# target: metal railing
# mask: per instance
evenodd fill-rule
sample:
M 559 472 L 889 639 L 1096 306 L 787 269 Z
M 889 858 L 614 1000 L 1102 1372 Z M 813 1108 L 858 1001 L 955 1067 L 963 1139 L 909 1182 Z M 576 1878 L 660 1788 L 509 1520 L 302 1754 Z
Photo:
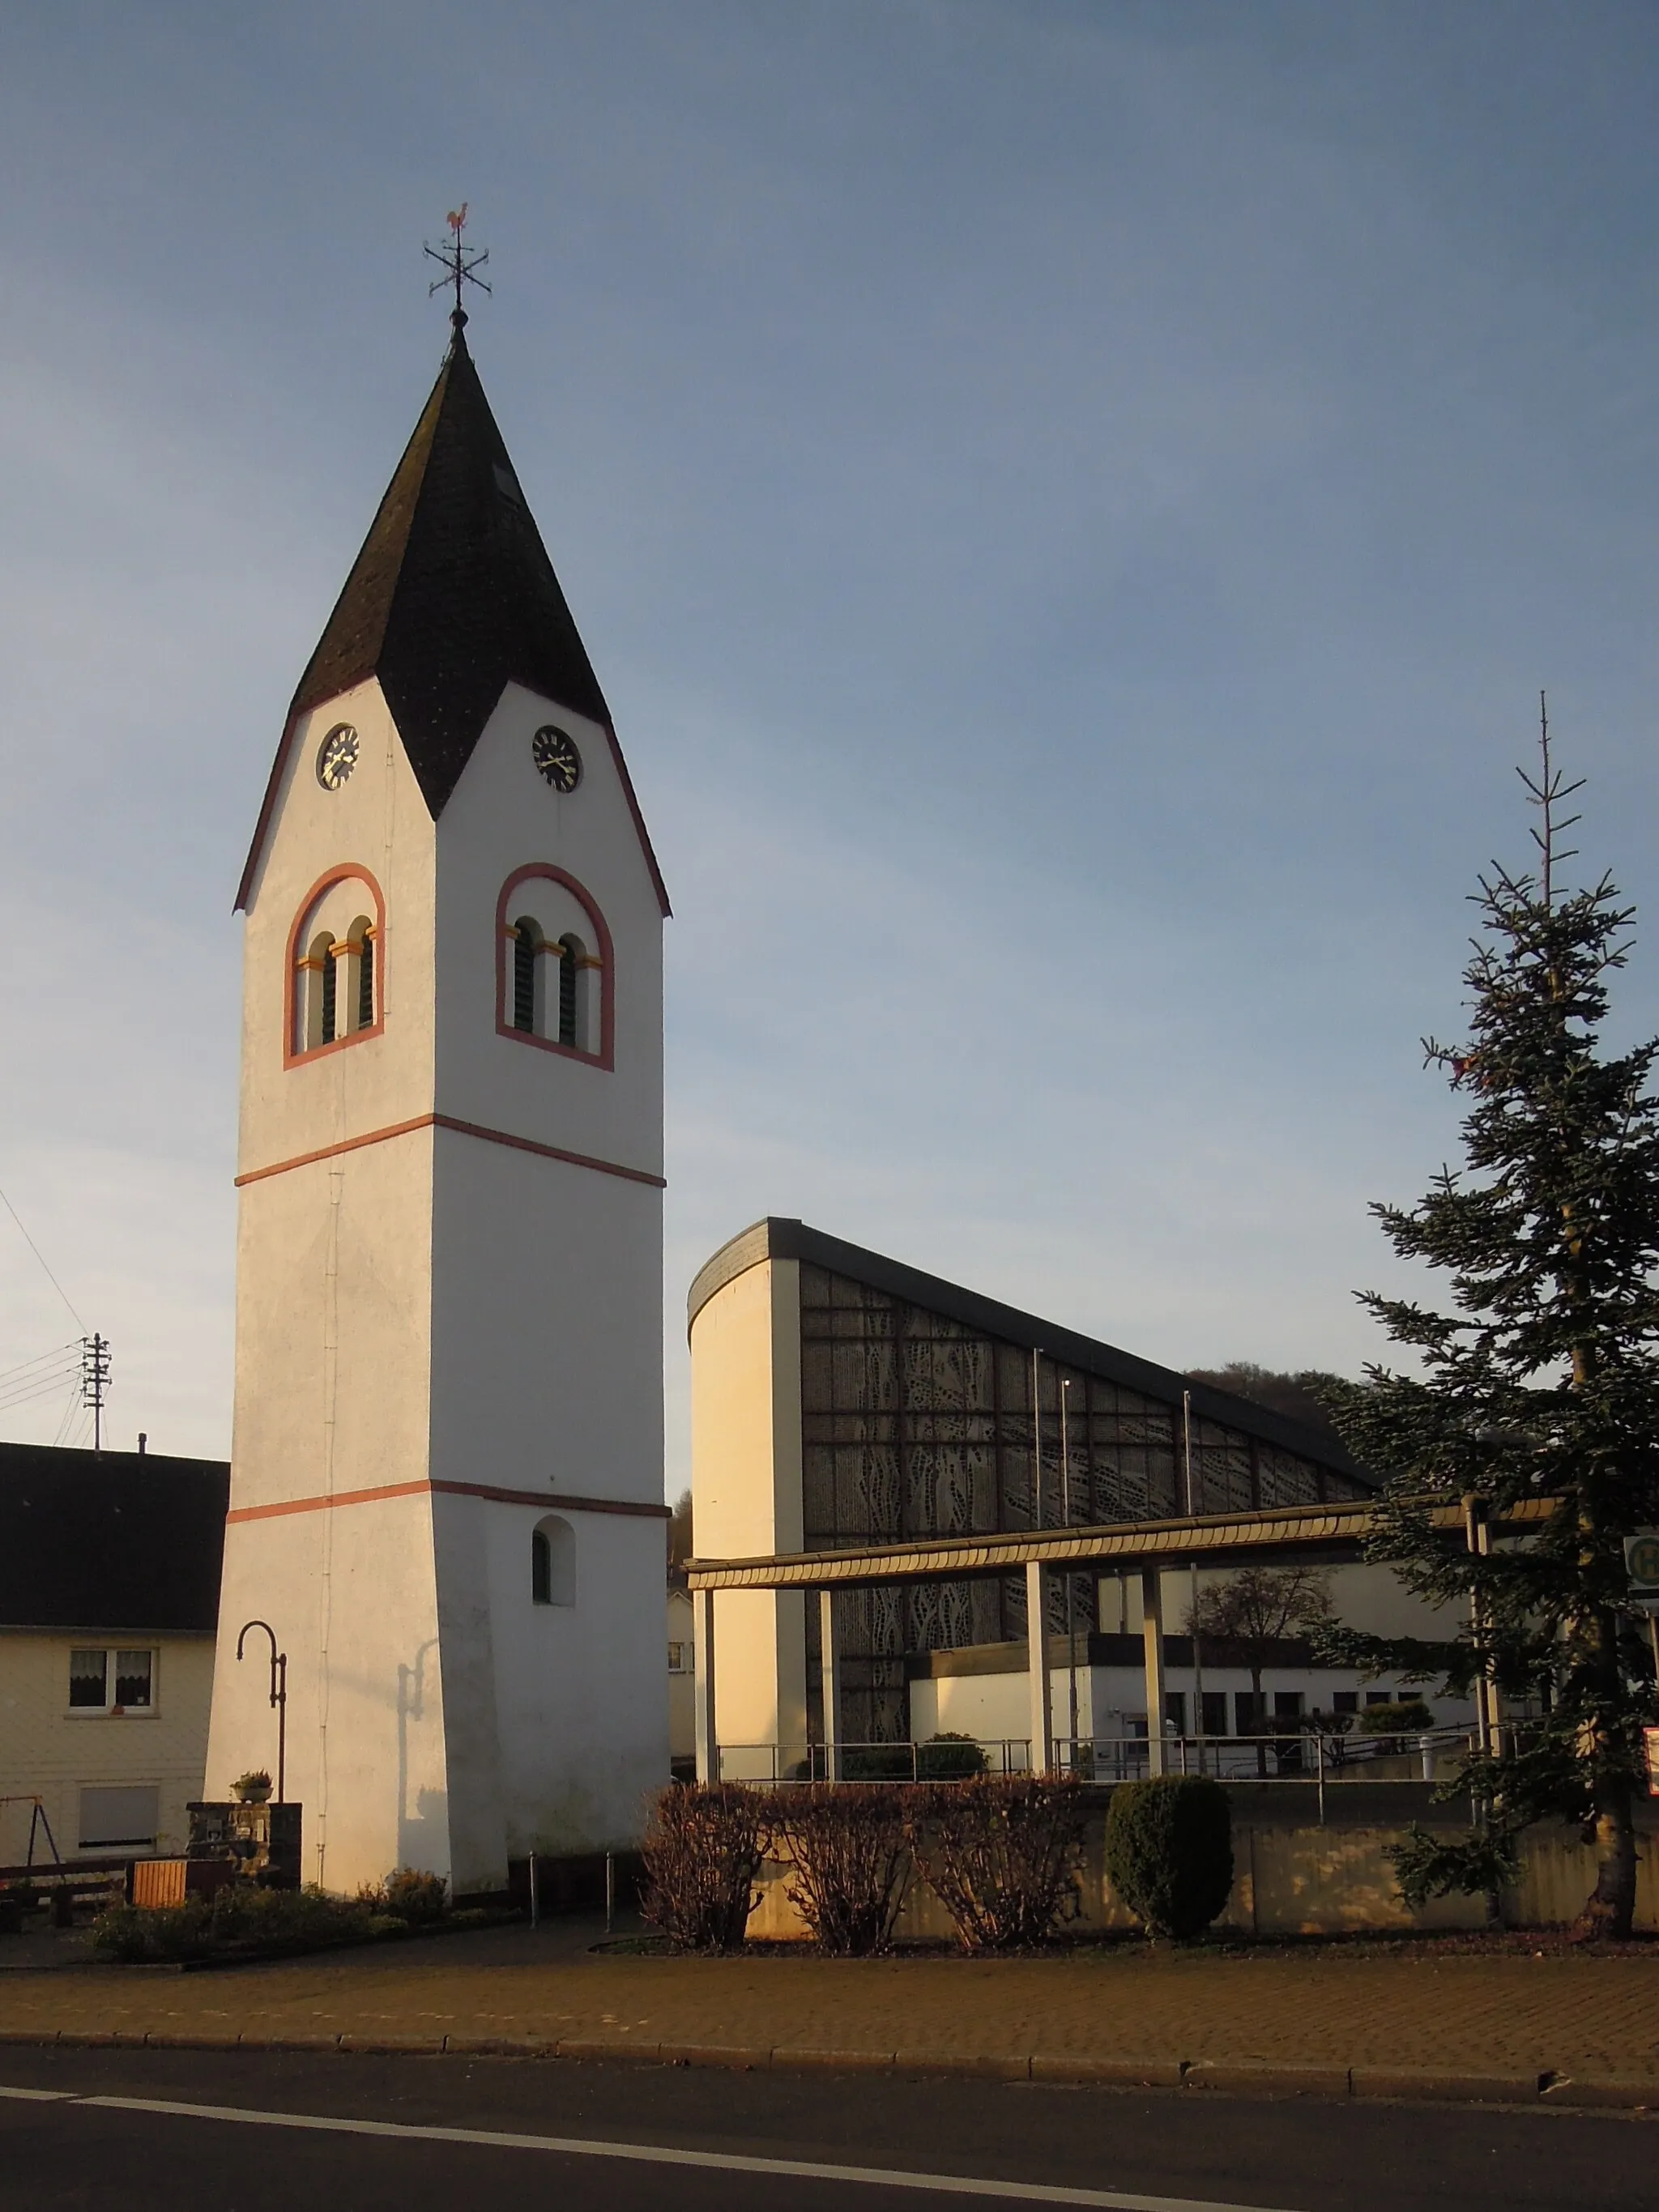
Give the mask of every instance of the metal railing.
M 1312 1783 L 1321 1790 L 1350 1783 L 1443 1782 L 1456 1776 L 1475 1745 L 1472 1730 L 1442 1728 L 1388 1737 L 1352 1737 L 1301 1729 L 1244 1736 L 1164 1736 L 1155 1764 L 1152 1741 L 1146 1735 L 1055 1738 L 1052 1748 L 1052 1770 L 1088 1783 L 1106 1784 L 1144 1778 L 1152 1773 L 1206 1775 L 1228 1783 Z M 770 1786 L 832 1782 L 904 1784 L 965 1779 L 975 1774 L 1016 1775 L 1033 1771 L 1029 1738 L 884 1742 L 721 1744 L 717 1750 L 717 1779 Z
M 962 1779 L 976 1773 L 1012 1774 L 1030 1771 L 1030 1747 L 1028 1738 L 979 1741 L 845 1742 L 832 1746 L 803 1744 L 719 1745 L 717 1779 L 780 1785 L 830 1781 L 847 1783 L 903 1783 Z
M 1360 1739 L 1308 1730 L 1237 1736 L 1166 1736 L 1163 1741 L 1163 1772 L 1208 1775 L 1229 1782 L 1439 1781 L 1459 1771 L 1474 1745 L 1473 1731 L 1444 1728 Z M 1054 1753 L 1055 1768 L 1084 1780 L 1110 1781 L 1139 1778 L 1152 1771 L 1151 1740 L 1141 1736 L 1056 1739 Z

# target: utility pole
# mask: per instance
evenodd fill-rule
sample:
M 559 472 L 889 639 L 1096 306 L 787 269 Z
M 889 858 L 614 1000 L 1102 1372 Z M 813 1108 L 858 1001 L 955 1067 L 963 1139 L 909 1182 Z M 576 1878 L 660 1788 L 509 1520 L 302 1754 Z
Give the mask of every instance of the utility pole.
M 110 1382 L 110 1348 L 108 1340 L 95 1333 L 89 1338 L 82 1339 L 82 1403 L 93 1408 L 94 1418 L 94 1456 L 101 1455 L 101 1422 L 105 1395 Z

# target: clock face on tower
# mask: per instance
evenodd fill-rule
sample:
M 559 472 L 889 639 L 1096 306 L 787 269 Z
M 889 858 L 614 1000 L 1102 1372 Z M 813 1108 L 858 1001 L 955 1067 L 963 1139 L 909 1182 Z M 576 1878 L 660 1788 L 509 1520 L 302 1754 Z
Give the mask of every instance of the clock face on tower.
M 359 742 L 357 732 L 351 726 L 340 723 L 329 731 L 319 746 L 316 764 L 317 779 L 325 790 L 337 791 L 350 775 L 357 762 Z
M 545 726 L 537 731 L 532 741 L 532 759 L 538 770 L 551 788 L 563 794 L 574 792 L 581 776 L 581 759 L 574 742 L 565 732 L 553 726 Z

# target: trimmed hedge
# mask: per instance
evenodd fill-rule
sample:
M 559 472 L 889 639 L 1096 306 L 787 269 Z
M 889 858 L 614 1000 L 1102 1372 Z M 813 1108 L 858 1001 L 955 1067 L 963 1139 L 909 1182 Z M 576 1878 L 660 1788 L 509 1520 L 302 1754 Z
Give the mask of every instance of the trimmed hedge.
M 1113 1793 L 1105 1824 L 1105 1870 L 1114 1890 L 1150 1935 L 1190 1941 L 1203 1933 L 1224 1909 L 1233 1882 L 1234 1867 L 1229 1799 L 1222 1784 L 1207 1777 L 1170 1776 L 1119 1784 Z
M 742 1946 L 747 1921 L 759 1896 L 752 1885 L 772 1841 L 779 1810 L 770 1798 L 740 1784 L 672 1784 L 657 1797 L 642 1849 L 647 1887 L 641 1908 L 645 1921 L 659 1929 L 678 1948 L 708 1952 L 731 1951 Z
M 911 1793 L 876 1785 L 809 1786 L 789 1792 L 778 1814 L 778 1835 L 787 1849 L 795 1871 L 786 1892 L 823 1951 L 839 1955 L 866 1955 L 887 1950 L 911 1875 L 905 1800 Z
M 948 1911 L 964 1950 L 1007 1949 L 1041 1943 L 1079 1908 L 1078 1881 L 1085 1818 L 1079 1785 L 1068 1778 L 982 1777 L 949 1787 L 907 1792 L 910 1848 L 918 1869 Z

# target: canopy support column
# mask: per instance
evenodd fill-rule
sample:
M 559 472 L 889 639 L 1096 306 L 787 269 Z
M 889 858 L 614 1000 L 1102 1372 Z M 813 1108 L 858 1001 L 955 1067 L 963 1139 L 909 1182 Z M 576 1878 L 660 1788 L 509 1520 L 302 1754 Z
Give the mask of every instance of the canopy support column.
M 832 1784 L 840 1781 L 839 1658 L 836 1632 L 833 1590 L 827 1588 L 819 1591 L 819 1633 L 821 1670 L 822 1735 L 824 1753 L 824 1778 Z
M 698 1589 L 692 1593 L 694 1638 L 694 1687 L 696 1773 L 700 1784 L 720 1779 L 720 1758 L 715 1721 L 715 1684 L 713 1590 Z
M 1053 1757 L 1051 1688 L 1047 1648 L 1044 1572 L 1042 1563 L 1033 1559 L 1025 1565 L 1030 1747 L 1030 1756 L 1032 1773 L 1040 1775 L 1050 1772 Z
M 1143 1620 L 1145 1676 L 1148 1738 L 1148 1772 L 1152 1775 L 1163 1775 L 1166 1765 L 1164 1663 L 1161 1573 L 1156 1566 L 1141 1570 L 1140 1577 Z

